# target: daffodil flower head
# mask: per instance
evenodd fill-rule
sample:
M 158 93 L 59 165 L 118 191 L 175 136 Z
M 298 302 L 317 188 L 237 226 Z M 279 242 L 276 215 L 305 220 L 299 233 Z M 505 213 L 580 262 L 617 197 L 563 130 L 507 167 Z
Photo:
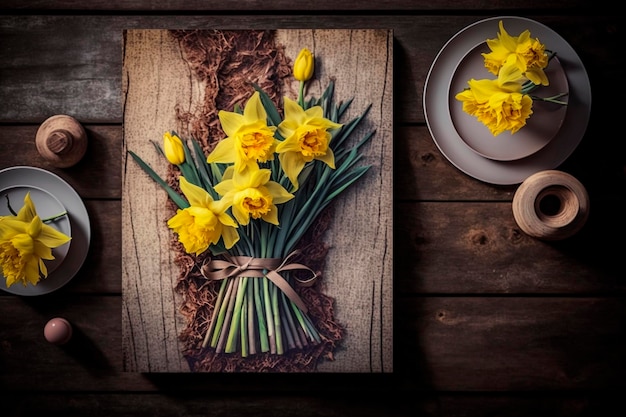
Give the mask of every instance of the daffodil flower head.
M 242 225 L 247 225 L 251 219 L 261 219 L 271 224 L 279 225 L 277 204 L 281 204 L 291 200 L 294 196 L 278 183 L 270 180 L 271 174 L 270 169 L 251 169 L 240 172 L 230 168 L 225 171 L 222 182 L 218 183 L 214 188 L 232 208 L 232 212 L 238 223 Z
M 293 74 L 295 79 L 299 81 L 305 81 L 309 80 L 312 76 L 314 71 L 314 57 L 310 50 L 306 48 L 300 49 L 300 51 L 294 62 L 293 69 Z
M 513 134 L 523 127 L 532 113 L 533 99 L 528 95 L 522 94 L 520 80 L 526 79 L 513 59 L 509 59 L 501 69 L 497 79 L 484 79 L 478 80 L 472 79 L 468 82 L 469 88 L 457 94 L 455 98 L 463 103 L 463 111 L 474 116 L 488 128 L 495 137 L 507 129 Z
M 169 132 L 165 132 L 163 136 L 163 150 L 166 158 L 170 163 L 174 165 L 178 165 L 182 164 L 185 160 L 185 153 L 182 141 L 175 133 Z
M 207 157 L 208 163 L 234 163 L 236 169 L 241 172 L 247 168 L 255 168 L 258 163 L 273 160 L 276 146 L 278 142 L 273 135 L 277 127 L 267 125 L 267 114 L 261 102 L 259 93 L 255 92 L 247 102 L 244 108 L 243 114 L 221 110 L 218 115 L 222 127 L 227 137 L 219 142 L 215 148 Z
M 43 222 L 38 215 L 29 193 L 24 197 L 24 205 L 17 214 L 17 216 L 0 216 L 0 264 L 8 287 L 20 281 L 25 287 L 29 284 L 36 285 L 42 277 L 46 278 L 48 274 L 44 260 L 55 260 L 51 250 L 70 241 L 70 237 Z
M 508 59 L 513 55 L 515 64 L 527 78 L 537 85 L 550 85 L 544 70 L 548 66 L 549 58 L 545 50 L 545 45 L 541 43 L 538 39 L 531 39 L 530 31 L 526 30 L 518 36 L 510 36 L 504 28 L 502 21 L 499 24 L 500 31 L 496 39 L 488 39 L 486 42 L 492 52 L 482 54 L 484 59 L 486 69 L 497 76 L 501 68 Z
M 221 200 L 215 201 L 205 189 L 189 183 L 182 175 L 179 180 L 181 190 L 189 201 L 190 207 L 179 209 L 175 215 L 167 221 L 168 227 L 178 234 L 178 239 L 183 245 L 187 253 L 198 255 L 207 250 L 211 244 L 217 244 L 222 237 L 227 250 L 231 248 L 239 239 L 236 222 L 226 213 L 228 206 Z
M 323 109 L 318 105 L 305 110 L 296 102 L 284 96 L 284 107 L 285 117 L 278 127 L 278 131 L 285 139 L 276 148 L 282 168 L 295 188 L 299 188 L 298 176 L 306 164 L 314 160 L 319 160 L 325 163 L 331 168 L 335 169 L 334 154 L 330 146 L 332 136 L 329 130 L 341 128 L 341 124 L 333 122 L 323 117 Z

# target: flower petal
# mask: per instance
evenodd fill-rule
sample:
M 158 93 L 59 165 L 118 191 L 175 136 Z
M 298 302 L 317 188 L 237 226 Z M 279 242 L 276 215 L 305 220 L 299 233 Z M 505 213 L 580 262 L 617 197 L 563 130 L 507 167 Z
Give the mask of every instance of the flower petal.
M 31 222 L 36 215 L 36 210 L 33 202 L 30 196 L 30 191 L 24 196 L 24 205 L 19 211 L 17 215 L 17 219 L 23 221 L 27 222 Z
M 38 236 L 36 240 L 40 242 L 46 246 L 50 248 L 55 248 L 64 244 L 70 241 L 72 238 L 50 226 L 45 224 L 44 223 L 41 232 Z
M 207 163 L 233 163 L 236 159 L 237 155 L 235 139 L 228 137 L 219 142 L 213 150 L 207 157 Z
M 230 137 L 236 135 L 238 130 L 244 123 L 244 116 L 238 113 L 221 110 L 218 113 L 221 126 L 226 135 Z
M 209 193 L 204 189 L 189 182 L 182 176 L 180 176 L 179 181 L 181 190 L 187 198 L 191 206 L 208 207 L 211 202 L 213 202 L 213 199 Z
M 284 203 L 294 198 L 294 195 L 290 193 L 283 187 L 279 183 L 271 181 L 265 185 L 268 190 L 272 196 L 274 204 L 279 204 Z
M 250 98 L 244 107 L 243 120 L 243 125 L 252 124 L 260 120 L 265 124 L 267 121 L 267 114 L 261 102 L 259 92 L 255 92 Z
M 279 159 L 282 167 L 285 173 L 293 185 L 296 190 L 299 188 L 298 177 L 300 171 L 304 168 L 305 162 L 302 157 L 300 153 L 292 152 L 288 152 L 279 154 Z

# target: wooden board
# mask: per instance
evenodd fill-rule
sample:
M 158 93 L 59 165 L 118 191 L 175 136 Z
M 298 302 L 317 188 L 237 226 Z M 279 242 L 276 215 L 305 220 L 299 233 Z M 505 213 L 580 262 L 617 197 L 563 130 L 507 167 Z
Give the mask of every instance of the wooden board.
M 275 36 L 278 43 L 285 46 L 285 55 L 293 60 L 301 47 L 309 47 L 320 60 L 310 92 L 317 97 L 331 78 L 335 80 L 337 100 L 355 98 L 344 120 L 350 120 L 372 104 L 372 110 L 355 138 L 373 129 L 377 132 L 368 146 L 363 163 L 373 166 L 367 175 L 341 197 L 325 242 L 331 247 L 324 272 L 323 292 L 334 298 L 336 319 L 346 327 L 346 334 L 333 362 L 324 361 L 318 369 L 325 372 L 391 372 L 393 368 L 392 283 L 392 38 L 392 32 L 387 30 L 277 30 Z M 125 35 L 123 74 L 124 119 L 122 193 L 122 310 L 124 370 L 141 372 L 181 372 L 189 370 L 181 351 L 177 337 L 186 323 L 176 310 L 182 301 L 173 288 L 178 275 L 170 246 L 171 232 L 166 226 L 168 213 L 165 209 L 167 195 L 126 154 L 127 149 L 134 151 L 164 177 L 167 169 L 166 162 L 155 150 L 150 140 L 160 141 L 164 131 L 180 129 L 176 116 L 176 106 L 191 112 L 203 97 L 204 86 L 193 74 L 185 60 L 177 40 L 167 30 L 128 30 Z M 292 94 L 288 86 L 284 94 Z

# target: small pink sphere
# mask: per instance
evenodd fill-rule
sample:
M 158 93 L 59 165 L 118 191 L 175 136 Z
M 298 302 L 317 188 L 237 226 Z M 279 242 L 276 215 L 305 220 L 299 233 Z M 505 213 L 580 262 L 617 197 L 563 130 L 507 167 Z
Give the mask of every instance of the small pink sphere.
M 67 343 L 71 339 L 73 331 L 70 323 L 66 319 L 62 318 L 53 318 L 46 323 L 44 330 L 44 336 L 47 341 L 53 344 L 57 345 L 61 345 Z

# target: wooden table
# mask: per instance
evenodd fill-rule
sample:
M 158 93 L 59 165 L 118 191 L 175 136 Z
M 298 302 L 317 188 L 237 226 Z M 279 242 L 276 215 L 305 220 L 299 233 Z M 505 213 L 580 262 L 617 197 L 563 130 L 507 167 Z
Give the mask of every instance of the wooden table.
M 583 0 L 481 2 L 477 9 L 472 2 L 389 1 L 384 3 L 317 1 L 312 9 L 293 1 L 257 2 L 173 1 L 157 7 L 147 2 L 93 1 L 84 6 L 61 0 L 50 2 L 3 0 L 0 6 L 0 169 L 24 164 L 49 169 L 70 183 L 83 198 L 91 219 L 92 239 L 87 261 L 75 278 L 59 291 L 35 298 L 0 294 L 0 386 L 3 415 L 31 415 L 35 412 L 61 411 L 68 415 L 133 415 L 470 416 L 600 416 L 614 406 L 622 409 L 626 316 L 624 252 L 626 178 L 625 147 L 620 128 L 624 72 L 620 55 L 624 40 L 622 18 L 608 9 L 596 17 Z M 121 337 L 121 271 L 122 75 L 122 30 L 136 28 L 373 28 L 394 30 L 394 152 L 394 373 L 358 374 L 176 374 L 123 372 Z M 447 40 L 467 25 L 485 17 L 522 15 L 550 26 L 574 48 L 586 66 L 593 92 L 592 117 L 580 146 L 559 168 L 581 180 L 590 195 L 591 214 L 584 228 L 570 239 L 549 243 L 526 236 L 517 225 L 510 207 L 517 185 L 493 186 L 459 172 L 438 150 L 426 126 L 422 103 L 423 86 L 431 63 Z M 73 115 L 86 127 L 90 144 L 85 158 L 73 168 L 57 169 L 45 162 L 35 150 L 34 137 L 41 122 L 55 114 Z M 48 344 L 43 337 L 43 325 L 55 315 L 69 318 L 76 330 L 72 343 L 61 347 Z

